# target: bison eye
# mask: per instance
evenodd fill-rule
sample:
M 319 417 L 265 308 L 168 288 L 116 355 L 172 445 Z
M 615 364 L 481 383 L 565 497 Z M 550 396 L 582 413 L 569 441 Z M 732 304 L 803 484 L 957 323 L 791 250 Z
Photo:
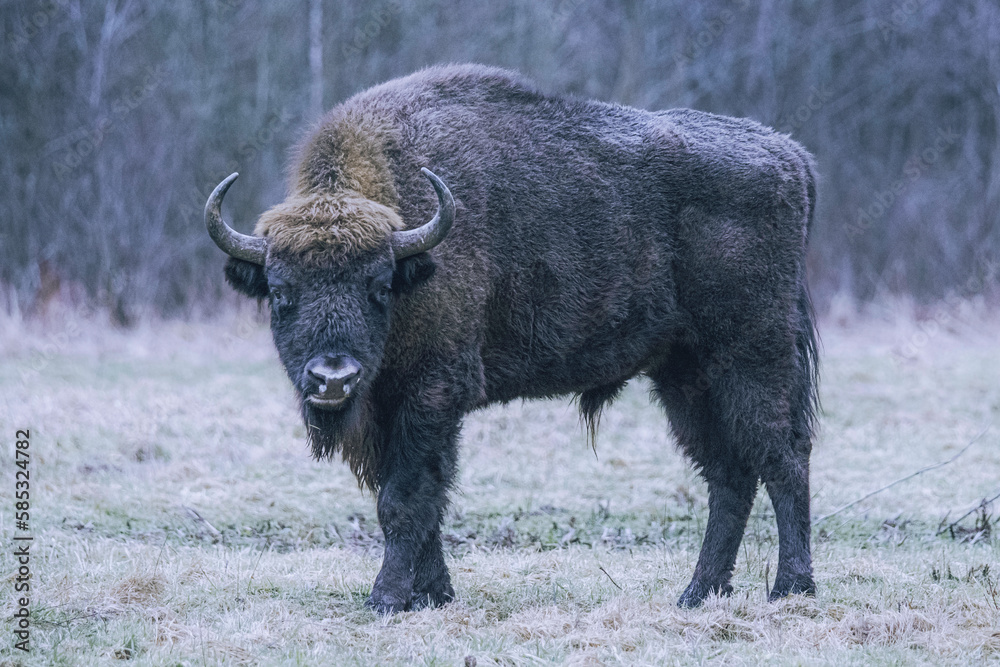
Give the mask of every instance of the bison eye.
M 272 305 L 276 310 L 284 307 L 290 305 L 291 301 L 291 297 L 286 287 L 282 285 L 271 285 L 270 288 L 269 295 Z
M 384 306 L 388 305 L 391 295 L 391 285 L 387 283 L 383 283 L 373 286 L 370 295 L 372 300 L 379 305 Z

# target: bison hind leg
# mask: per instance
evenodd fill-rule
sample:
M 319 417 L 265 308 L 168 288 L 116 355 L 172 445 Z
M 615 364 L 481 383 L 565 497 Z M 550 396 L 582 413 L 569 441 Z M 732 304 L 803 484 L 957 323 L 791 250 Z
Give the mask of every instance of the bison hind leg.
M 654 385 L 653 392 L 665 409 L 678 444 L 697 467 L 708 484 L 709 498 L 709 515 L 695 571 L 689 584 L 678 601 L 678 607 L 698 607 L 710 594 L 727 595 L 733 591 L 730 583 L 738 552 L 758 489 L 759 477 L 756 471 L 738 456 L 739 446 L 734 440 L 734 434 L 724 422 L 717 397 L 719 386 L 718 378 L 704 370 L 707 364 L 702 360 L 713 358 L 687 346 L 679 345 L 674 348 L 663 366 L 649 373 Z
M 756 493 L 758 480 L 763 482 L 774 506 L 779 538 L 778 567 L 771 600 L 797 593 L 814 594 L 810 549 L 810 520 L 808 475 L 815 372 L 810 344 L 806 341 L 791 352 L 792 363 L 767 363 L 749 355 L 724 357 L 681 348 L 673 351 L 665 367 L 652 374 L 655 391 L 666 409 L 679 444 L 700 469 L 709 486 L 709 517 L 695 575 L 680 602 L 683 607 L 699 604 L 709 592 L 727 592 L 738 549 Z
M 614 402 L 619 396 L 627 383 L 627 378 L 618 381 L 590 388 L 578 394 L 578 402 L 581 418 L 587 429 L 588 441 L 596 452 L 596 438 L 602 412 L 604 408 Z

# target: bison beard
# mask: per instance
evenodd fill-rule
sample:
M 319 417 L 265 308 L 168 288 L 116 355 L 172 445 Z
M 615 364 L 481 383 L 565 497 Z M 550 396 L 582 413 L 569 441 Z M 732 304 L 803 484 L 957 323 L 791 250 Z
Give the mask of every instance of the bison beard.
M 773 504 L 779 539 L 777 571 L 770 598 L 814 591 L 811 560 L 808 469 L 817 400 L 816 341 L 805 275 L 806 239 L 817 199 L 811 157 L 794 141 L 754 122 L 681 109 L 655 112 L 546 95 L 514 73 L 478 66 L 434 67 L 363 92 L 332 110 L 300 148 L 288 200 L 261 216 L 255 236 L 239 235 L 221 221 L 221 200 L 235 175 L 220 184 L 205 207 L 209 234 L 231 256 L 226 275 L 233 287 L 251 297 L 271 296 L 273 339 L 290 378 L 308 378 L 309 360 L 351 357 L 364 369 L 356 392 L 339 409 L 320 409 L 303 400 L 302 411 L 313 453 L 320 458 L 340 452 L 362 484 L 375 491 L 386 552 L 368 604 L 383 614 L 448 602 L 454 595 L 443 554 L 440 530 L 455 474 L 461 420 L 471 410 L 516 399 L 575 395 L 592 445 L 602 412 L 632 377 L 647 376 L 678 443 L 709 485 L 709 518 L 694 574 L 678 604 L 696 606 L 711 594 L 729 594 L 731 574 L 759 483 L 763 483 Z
M 339 452 L 360 483 L 374 489 L 378 458 L 378 443 L 377 424 L 373 419 L 369 401 L 363 397 L 350 401 L 344 409 L 337 411 L 315 409 L 300 396 L 301 412 L 306 428 L 308 442 L 316 459 L 328 458 Z

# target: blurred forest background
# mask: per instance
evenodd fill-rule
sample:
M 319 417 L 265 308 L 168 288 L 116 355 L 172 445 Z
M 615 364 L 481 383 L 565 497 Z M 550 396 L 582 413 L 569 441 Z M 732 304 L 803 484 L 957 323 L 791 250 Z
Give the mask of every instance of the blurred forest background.
M 925 303 L 957 298 L 998 303 L 997 261 L 1000 256 L 1000 118 L 1000 4 L 993 0 L 700 0 L 500 0 L 484 4 L 448 0 L 307 0 L 271 3 L 236 0 L 196 3 L 149 3 L 132 0 L 0 0 L 0 309 L 30 317 L 54 300 L 107 311 L 124 326 L 143 316 L 201 316 L 235 300 L 222 281 L 223 254 L 210 242 L 201 220 L 204 201 L 217 182 L 234 170 L 242 176 L 226 202 L 232 219 L 245 232 L 262 210 L 284 198 L 288 151 L 324 110 L 371 85 L 433 63 L 471 61 L 516 68 L 552 93 L 568 93 L 652 109 L 686 107 L 753 118 L 791 134 L 816 155 L 821 176 L 820 208 L 811 239 L 810 280 L 820 309 L 845 296 L 858 304 L 896 294 Z

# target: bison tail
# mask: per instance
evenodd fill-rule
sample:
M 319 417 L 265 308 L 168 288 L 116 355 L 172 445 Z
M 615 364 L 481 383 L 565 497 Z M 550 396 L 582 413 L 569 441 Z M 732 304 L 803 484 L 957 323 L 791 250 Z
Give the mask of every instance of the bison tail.
M 800 294 L 798 304 L 800 326 L 796 334 L 796 346 L 803 372 L 802 377 L 805 384 L 803 394 L 804 401 L 803 410 L 807 432 L 811 436 L 815 431 L 817 417 L 821 407 L 818 392 L 819 371 L 818 354 L 818 335 L 815 326 L 815 313 L 808 288 L 805 265 L 803 260 Z M 815 164 L 810 154 L 804 152 L 805 156 L 808 209 L 806 221 L 806 238 L 814 220 L 817 198 Z
M 806 171 L 806 180 L 807 198 L 809 210 L 807 214 L 806 227 L 807 236 L 813 225 L 817 199 L 817 186 L 816 165 L 814 160 L 811 155 L 804 151 L 804 156 Z
M 796 333 L 796 346 L 802 373 L 800 377 L 802 403 L 801 408 L 807 435 L 811 436 L 815 431 L 818 413 L 821 407 L 818 392 L 819 371 L 818 354 L 818 335 L 814 324 L 815 314 L 807 286 L 803 282 L 798 303 L 800 327 Z

